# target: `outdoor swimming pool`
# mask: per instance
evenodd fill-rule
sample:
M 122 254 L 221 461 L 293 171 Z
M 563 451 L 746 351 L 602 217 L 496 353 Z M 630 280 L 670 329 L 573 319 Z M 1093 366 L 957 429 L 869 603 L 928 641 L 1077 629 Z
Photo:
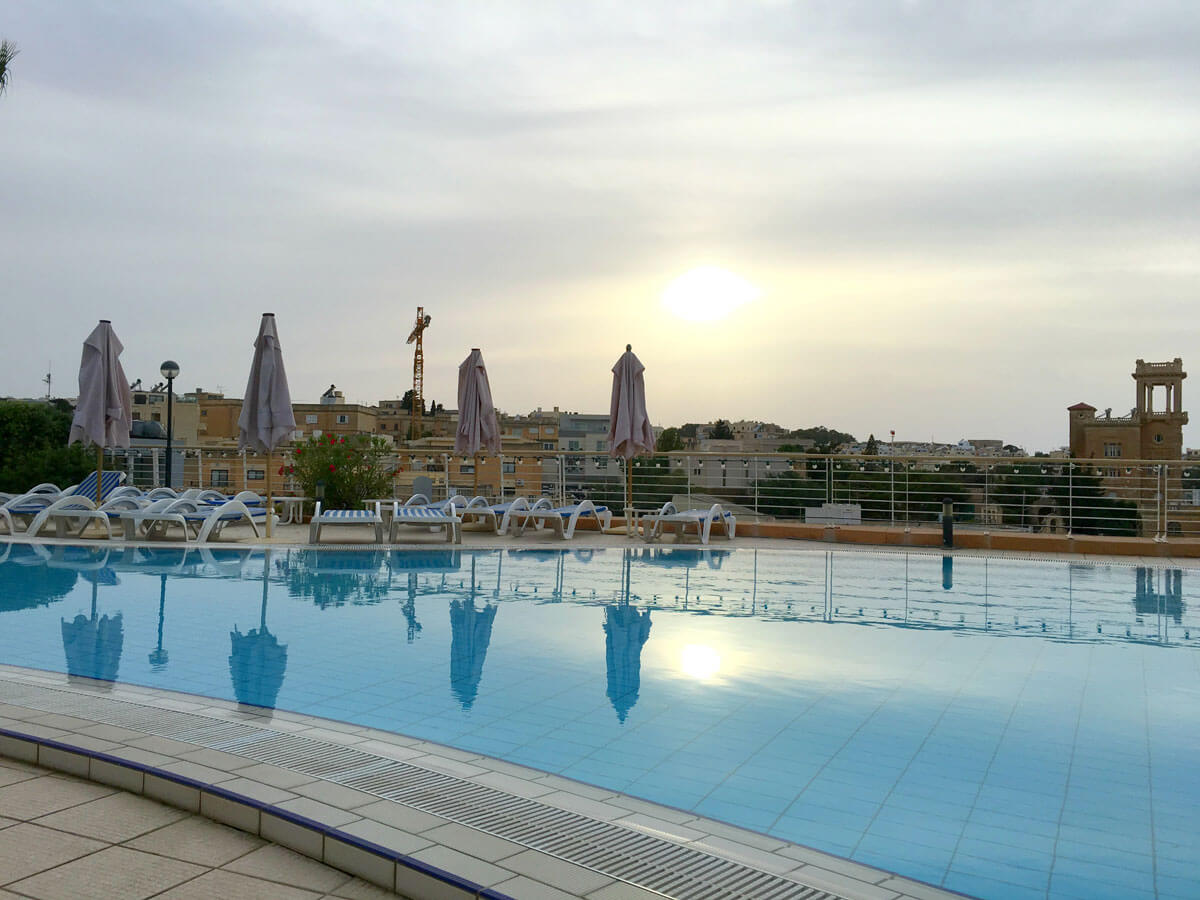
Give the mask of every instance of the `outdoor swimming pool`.
M 417 551 L 73 548 L 0 543 L 0 662 L 270 706 L 395 731 L 532 766 L 739 825 L 981 897 L 1192 898 L 1200 881 L 1200 629 L 1190 601 L 1191 570 L 893 553 L 666 549 L 619 551 Z

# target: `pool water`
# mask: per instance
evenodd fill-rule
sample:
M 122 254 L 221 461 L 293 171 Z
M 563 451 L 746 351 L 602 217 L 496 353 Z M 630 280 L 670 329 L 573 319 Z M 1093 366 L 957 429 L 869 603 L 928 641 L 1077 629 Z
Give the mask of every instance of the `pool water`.
M 0 662 L 163 688 L 331 718 L 416 736 L 555 773 L 807 845 L 975 896 L 990 898 L 1195 898 L 1200 891 L 1200 628 L 1191 601 L 1190 570 L 895 553 L 663 549 L 588 551 L 373 551 L 106 549 L 0 544 Z

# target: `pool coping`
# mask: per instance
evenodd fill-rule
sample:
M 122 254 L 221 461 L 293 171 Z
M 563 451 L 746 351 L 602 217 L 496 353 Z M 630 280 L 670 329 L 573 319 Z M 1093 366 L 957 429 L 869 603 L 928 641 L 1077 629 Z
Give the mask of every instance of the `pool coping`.
M 152 797 L 262 837 L 388 889 L 418 896 L 510 900 L 534 886 L 545 897 L 586 897 L 590 900 L 619 900 L 673 896 L 637 887 L 609 873 L 602 884 L 581 882 L 576 865 L 524 845 L 500 859 L 472 855 L 472 847 L 428 833 L 454 823 L 390 800 L 397 813 L 438 820 L 427 827 L 398 828 L 367 816 L 361 803 L 340 803 L 332 796 L 318 802 L 271 784 L 266 772 L 237 771 L 270 768 L 247 758 L 220 760 L 221 753 L 193 744 L 144 735 L 140 742 L 101 720 L 53 713 L 0 699 L 0 754 Z M 317 735 L 337 746 L 367 743 L 372 751 L 387 752 L 390 737 L 394 758 L 438 772 L 459 772 L 466 779 L 513 789 L 518 799 L 536 785 L 541 802 L 678 844 L 848 900 L 949 900 L 963 895 L 782 840 L 547 773 L 416 739 L 295 713 L 248 716 L 233 703 L 132 685 L 97 683 L 33 669 L 0 665 L 0 683 L 17 683 L 23 688 L 96 696 L 153 706 L 172 712 L 190 712 L 230 723 L 269 722 L 285 733 Z M 348 789 L 305 773 L 296 788 Z M 501 870 L 506 877 L 484 885 L 467 876 L 471 871 Z M 393 838 L 390 845 L 344 829 L 354 825 L 360 831 Z M 445 867 L 420 858 L 420 853 L 461 863 Z M 510 871 L 504 862 L 518 856 L 527 857 Z M 478 839 L 512 843 L 478 831 Z M 201 756 L 209 766 L 185 759 L 187 755 Z M 564 870 L 543 876 L 543 868 Z M 280 804 L 301 805 L 304 813 Z M 130 744 L 114 743 L 121 736 Z

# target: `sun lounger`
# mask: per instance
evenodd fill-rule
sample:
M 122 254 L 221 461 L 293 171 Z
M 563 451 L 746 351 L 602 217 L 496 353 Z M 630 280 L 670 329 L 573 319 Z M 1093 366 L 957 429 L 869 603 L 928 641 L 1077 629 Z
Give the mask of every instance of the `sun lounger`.
M 412 526 L 446 530 L 446 542 L 461 543 L 461 522 L 453 498 L 440 505 L 402 505 L 397 502 L 393 504 L 389 535 L 389 542 L 394 544 L 397 540 L 399 526 Z
M 687 536 L 689 526 L 694 525 L 701 544 L 708 544 L 713 523 L 720 523 L 727 539 L 733 540 L 736 529 L 736 518 L 730 513 L 724 512 L 719 504 L 713 504 L 708 510 L 691 510 L 679 511 L 673 502 L 667 502 L 658 513 L 648 514 L 641 517 L 643 536 L 648 543 L 661 537 L 668 526 L 672 526 L 677 538 L 681 539 Z
M 375 504 L 374 510 L 362 509 L 340 509 L 322 510 L 321 501 L 317 500 L 310 526 L 309 543 L 315 544 L 319 542 L 321 530 L 325 525 L 368 525 L 373 527 L 376 543 L 383 543 L 383 522 L 379 503 Z
M 86 497 L 94 502 L 96 491 L 96 473 L 92 472 L 83 481 L 60 492 L 53 484 L 46 483 L 40 484 L 31 491 L 8 500 L 0 508 L 0 522 L 4 523 L 10 534 L 16 534 L 18 522 L 27 525 L 42 511 L 56 501 L 68 497 Z M 106 499 L 119 488 L 126 474 L 118 471 L 105 471 L 101 480 L 102 500 Z
M 530 523 L 550 526 L 558 537 L 568 540 L 572 538 L 579 519 L 586 516 L 595 517 L 600 524 L 601 529 L 609 528 L 613 514 L 604 506 L 598 506 L 589 500 L 563 507 L 553 507 L 549 498 L 542 498 L 527 508 L 518 510 L 510 509 L 513 535 L 521 535 Z
M 98 508 L 91 499 L 84 496 L 67 496 L 56 500 L 33 517 L 27 529 L 29 537 L 36 537 L 48 525 L 53 523 L 56 537 L 82 537 L 84 532 L 92 522 L 100 522 L 107 538 L 112 539 L 111 520 L 126 512 L 136 511 L 146 506 L 146 502 L 139 497 L 127 494 L 104 501 Z M 71 534 L 71 527 L 75 526 L 75 533 Z
M 138 529 L 142 528 L 142 537 L 166 537 L 167 529 L 172 523 L 181 526 L 185 540 L 194 532 L 197 543 L 203 543 L 219 535 L 224 527 L 244 519 L 249 523 L 256 537 L 258 536 L 257 521 L 265 521 L 265 509 L 257 509 L 253 511 L 240 501 L 230 500 L 220 505 L 210 506 L 191 500 L 174 500 L 167 499 L 158 501 L 143 509 L 119 514 L 126 540 L 135 540 L 138 536 Z

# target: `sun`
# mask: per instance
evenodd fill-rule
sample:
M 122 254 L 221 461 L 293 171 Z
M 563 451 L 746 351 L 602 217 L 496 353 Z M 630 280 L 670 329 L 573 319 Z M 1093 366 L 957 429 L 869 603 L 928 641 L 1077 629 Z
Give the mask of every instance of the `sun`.
M 756 286 L 732 272 L 718 267 L 706 266 L 693 269 L 673 280 L 662 293 L 662 304 L 678 317 L 691 321 L 704 322 L 723 319 L 741 306 L 758 298 L 762 293 Z
M 686 674 L 699 680 L 705 681 L 710 679 L 717 674 L 721 666 L 721 659 L 717 651 L 710 647 L 703 645 L 689 644 L 683 648 L 680 654 L 680 668 Z

